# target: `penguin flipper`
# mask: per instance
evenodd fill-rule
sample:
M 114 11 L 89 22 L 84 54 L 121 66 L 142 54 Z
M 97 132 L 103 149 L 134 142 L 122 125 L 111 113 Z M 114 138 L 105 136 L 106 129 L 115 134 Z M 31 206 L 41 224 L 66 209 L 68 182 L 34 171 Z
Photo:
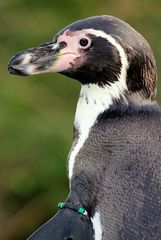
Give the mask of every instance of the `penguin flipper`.
M 93 240 L 94 238 L 92 223 L 89 217 L 87 216 L 82 215 L 72 210 L 68 209 L 62 209 L 53 217 L 47 222 L 44 224 L 30 236 L 27 240 L 83 240 Z

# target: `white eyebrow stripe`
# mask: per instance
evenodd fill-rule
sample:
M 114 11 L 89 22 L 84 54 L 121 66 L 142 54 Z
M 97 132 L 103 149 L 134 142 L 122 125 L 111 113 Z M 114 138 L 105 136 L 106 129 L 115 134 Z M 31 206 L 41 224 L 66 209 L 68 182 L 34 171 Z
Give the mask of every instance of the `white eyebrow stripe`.
M 104 38 L 114 46 L 115 46 L 119 53 L 121 60 L 122 67 L 121 68 L 121 72 L 118 79 L 122 85 L 126 88 L 126 82 L 127 70 L 129 66 L 128 59 L 126 54 L 123 48 L 110 34 L 106 34 L 104 31 L 91 29 L 85 29 L 89 32 L 88 33 L 95 35 L 95 36 Z

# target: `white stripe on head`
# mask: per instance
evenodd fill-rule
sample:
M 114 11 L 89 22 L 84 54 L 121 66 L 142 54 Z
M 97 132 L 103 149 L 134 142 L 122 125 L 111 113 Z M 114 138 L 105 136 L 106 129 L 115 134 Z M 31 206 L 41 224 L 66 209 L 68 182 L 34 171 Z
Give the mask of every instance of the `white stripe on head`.
M 94 239 L 97 240 L 102 240 L 102 228 L 100 214 L 99 212 L 96 212 L 93 218 L 91 218 L 92 224 L 93 224 L 94 234 Z
M 80 150 L 83 146 L 85 141 L 88 137 L 91 128 L 95 123 L 99 114 L 103 113 L 106 110 L 112 105 L 114 99 L 116 100 L 120 98 L 124 93 L 127 89 L 126 80 L 127 71 L 128 67 L 128 61 L 127 56 L 122 46 L 112 37 L 104 32 L 99 30 L 87 29 L 87 33 L 93 34 L 93 35 L 104 38 L 114 46 L 115 46 L 119 53 L 121 61 L 121 69 L 119 77 L 118 75 L 118 80 L 113 83 L 110 83 L 110 85 L 105 85 L 104 87 L 100 87 L 96 84 L 83 85 L 80 92 L 80 96 L 77 105 L 74 124 L 79 133 L 79 137 L 77 143 L 72 150 L 69 159 L 69 178 L 71 178 L 73 174 L 73 170 L 75 159 Z
M 126 82 L 126 78 L 128 66 L 129 66 L 127 56 L 123 48 L 111 35 L 107 34 L 103 31 L 91 29 L 87 29 L 88 33 L 95 35 L 95 36 L 105 38 L 110 43 L 114 46 L 115 46 L 119 53 L 121 60 L 121 64 L 122 64 L 121 68 L 121 72 L 118 78 L 118 82 L 116 83 L 111 84 L 111 85 L 115 85 L 119 84 L 118 86 L 121 93 L 127 89 Z

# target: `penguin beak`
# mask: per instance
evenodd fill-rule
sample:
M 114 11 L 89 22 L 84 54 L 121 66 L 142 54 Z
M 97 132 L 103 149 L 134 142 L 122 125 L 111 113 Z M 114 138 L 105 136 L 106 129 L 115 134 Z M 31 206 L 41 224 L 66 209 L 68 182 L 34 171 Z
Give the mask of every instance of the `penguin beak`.
M 61 72 L 69 68 L 69 63 L 68 59 L 72 59 L 71 60 L 75 58 L 75 53 L 74 53 L 70 51 L 66 48 L 67 44 L 64 42 L 57 43 L 53 42 L 47 43 L 40 45 L 40 47 L 28 49 L 24 51 L 20 52 L 13 56 L 8 65 L 8 69 L 11 74 L 21 75 L 22 76 L 33 75 L 41 73 L 52 72 Z

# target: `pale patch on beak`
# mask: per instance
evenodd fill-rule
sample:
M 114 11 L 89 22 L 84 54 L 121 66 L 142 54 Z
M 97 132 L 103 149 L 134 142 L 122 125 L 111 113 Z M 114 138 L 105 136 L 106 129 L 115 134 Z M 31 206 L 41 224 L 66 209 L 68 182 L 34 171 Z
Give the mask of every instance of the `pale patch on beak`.
M 33 64 L 29 64 L 31 61 L 33 57 L 33 54 L 29 53 L 21 52 L 23 53 L 19 53 L 14 56 L 10 61 L 8 65 L 8 69 L 10 73 L 18 75 L 24 75 L 22 76 L 29 75 L 30 75 L 30 72 L 34 72 L 34 66 Z
M 47 43 L 49 44 L 44 44 L 41 46 L 37 48 L 32 48 L 16 54 L 10 61 L 8 65 L 8 69 L 10 73 L 20 75 L 31 75 L 48 72 L 58 72 L 63 70 L 63 68 L 67 68 L 69 64 L 65 65 L 65 60 L 63 60 L 63 54 L 62 50 L 64 50 L 64 45 L 62 48 L 61 44 L 55 43 Z M 62 66 L 61 67 L 61 58 L 62 60 Z M 67 61 L 67 58 L 65 54 L 65 58 Z M 73 54 L 68 54 L 71 55 Z
M 34 55 L 30 55 L 27 53 L 23 53 L 23 54 L 19 56 L 15 55 L 11 60 L 9 63 L 8 68 L 9 72 L 13 74 L 26 76 L 29 75 L 33 75 L 41 73 L 48 73 L 46 72 L 53 73 L 62 72 L 66 70 L 71 67 L 74 62 L 75 58 L 75 54 L 73 53 L 67 53 L 54 56 L 53 57 L 52 59 L 46 60 L 40 62 L 36 61 L 32 61 L 32 60 L 35 56 Z M 18 60 L 18 64 L 17 62 Z
M 50 43 L 44 44 L 37 48 L 34 48 L 26 50 L 16 54 L 10 61 L 8 65 L 8 69 L 11 74 L 22 75 L 24 76 L 29 75 L 33 75 L 41 73 L 54 72 L 62 72 L 68 70 L 72 65 L 77 57 L 78 57 L 76 53 L 71 51 L 66 45 L 68 45 L 64 42 L 59 42 L 61 43 Z

